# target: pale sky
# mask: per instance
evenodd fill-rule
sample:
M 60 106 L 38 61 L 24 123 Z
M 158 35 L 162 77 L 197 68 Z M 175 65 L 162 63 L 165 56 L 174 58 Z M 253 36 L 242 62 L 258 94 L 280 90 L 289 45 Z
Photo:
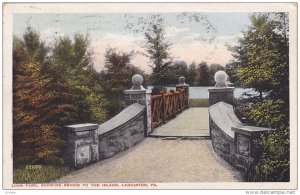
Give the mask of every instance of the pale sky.
M 31 26 L 40 33 L 41 37 L 49 46 L 53 45 L 55 39 L 61 35 L 68 35 L 71 37 L 76 33 L 89 34 L 91 42 L 91 47 L 95 53 L 93 57 L 96 70 L 101 71 L 104 66 L 104 54 L 107 47 L 116 48 L 120 51 L 129 52 L 133 50 L 138 51 L 143 51 L 140 41 L 144 40 L 143 34 L 134 34 L 125 29 L 126 19 L 130 15 L 136 17 L 146 17 L 154 13 L 99 13 L 79 14 L 15 14 L 13 17 L 13 34 L 22 37 L 27 26 Z M 182 23 L 178 18 L 178 13 L 160 13 L 165 19 L 165 24 L 166 38 L 173 44 L 170 51 L 175 60 L 185 61 L 188 65 L 194 62 L 199 63 L 205 60 L 208 64 L 217 63 L 224 65 L 232 59 L 231 54 L 225 47 L 225 43 L 236 44 L 243 31 L 250 25 L 249 17 L 250 13 L 242 12 L 219 12 L 217 13 L 204 13 L 210 22 L 215 28 L 217 32 L 215 40 L 211 43 L 201 40 L 195 40 L 199 35 L 206 36 L 203 26 L 195 22 L 187 22 Z M 132 61 L 132 64 L 141 68 L 149 73 L 151 69 L 149 66 L 149 59 L 138 54 Z

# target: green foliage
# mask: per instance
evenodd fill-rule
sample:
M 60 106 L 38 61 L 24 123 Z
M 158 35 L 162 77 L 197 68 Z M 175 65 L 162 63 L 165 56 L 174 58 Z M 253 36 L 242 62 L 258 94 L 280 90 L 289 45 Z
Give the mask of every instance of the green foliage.
M 13 172 L 14 172 L 13 177 L 13 183 L 45 183 L 53 181 L 57 179 L 58 179 L 64 175 L 64 172 L 63 167 L 59 166 L 45 165 L 41 165 L 43 166 L 39 169 L 26 169 L 26 167 L 24 166 L 17 168 L 14 167 Z
M 266 99 L 261 102 L 251 103 L 253 102 L 247 103 L 244 104 L 242 108 L 241 112 L 243 112 L 244 116 L 254 124 L 258 126 L 265 126 L 274 128 L 278 129 L 288 125 L 289 121 L 288 120 L 288 116 L 282 111 L 285 110 L 285 106 L 286 106 L 283 101 L 279 100 L 274 100 Z
M 233 47 L 231 48 L 237 61 L 235 65 L 237 70 L 235 71 L 236 76 L 243 87 L 250 87 L 261 93 L 266 92 L 270 94 L 273 98 L 281 99 L 288 103 L 288 96 L 289 92 L 288 88 L 289 68 L 289 54 L 288 47 L 289 47 L 287 35 L 288 25 L 285 21 L 288 17 L 287 14 L 279 13 L 274 15 L 266 14 L 255 14 L 250 17 L 252 24 L 243 34 L 244 36 L 239 41 L 239 46 Z M 278 18 L 278 14 L 281 16 Z
M 263 14 L 255 14 L 250 17 L 252 25 L 243 34 L 243 38 L 239 39 L 239 46 L 229 48 L 233 53 L 236 60 L 227 65 L 227 69 L 233 78 L 237 80 L 242 86 L 252 88 L 260 93 L 259 98 L 253 97 L 243 100 L 243 104 L 237 110 L 246 118 L 248 123 L 258 126 L 272 127 L 274 131 L 261 137 L 258 141 L 262 151 L 262 154 L 249 170 L 246 176 L 246 181 L 277 181 L 289 181 L 290 162 L 289 155 L 289 82 L 289 66 L 288 15 L 285 13 L 265 13 Z M 262 96 L 265 91 L 266 97 Z
M 232 62 L 227 63 L 225 67 L 225 71 L 229 77 L 229 79 L 228 80 L 236 86 L 240 86 L 239 82 L 238 81 L 238 77 L 236 76 L 237 74 L 236 72 L 237 68 L 236 68 L 238 65 L 238 63 L 234 61 L 230 61 Z
M 87 36 L 85 37 L 80 34 L 75 34 L 73 42 L 69 36 L 61 37 L 57 40 L 53 49 L 52 63 L 48 68 L 52 75 L 56 78 L 58 82 L 65 84 L 73 92 L 74 98 L 69 100 L 76 103 L 76 116 L 75 114 L 72 119 L 78 123 L 87 122 L 96 122 L 100 123 L 106 120 L 107 114 L 105 108 L 107 102 L 102 94 L 102 88 L 97 77 L 98 75 L 93 67 L 92 58 L 92 52 L 88 50 L 90 44 Z
M 186 83 L 190 84 L 191 86 L 196 85 L 197 82 L 195 81 L 196 73 L 196 65 L 193 61 L 193 63 L 189 65 L 188 70 L 188 74 L 186 78 Z
M 248 172 L 246 176 L 247 181 L 256 182 L 286 182 L 290 181 L 290 165 L 289 152 L 290 154 L 289 145 L 289 129 L 285 128 L 273 132 L 266 136 L 262 136 L 259 142 L 262 149 L 262 155 L 256 165 L 251 168 Z
M 71 96 L 68 90 L 65 86 L 57 84 L 49 75 L 45 75 L 41 70 L 41 64 L 36 62 L 30 62 L 23 65 L 24 72 L 15 75 L 14 86 L 14 105 L 13 109 L 14 117 L 14 163 L 17 163 L 19 160 L 30 163 L 56 163 L 61 164 L 61 160 L 60 155 L 62 144 L 60 137 L 62 131 L 61 126 L 74 110 L 73 105 L 68 103 L 68 98 Z
M 129 53 L 119 52 L 114 49 L 107 49 L 105 56 L 106 61 L 105 62 L 105 70 L 101 72 L 100 76 L 105 96 L 108 102 L 106 109 L 108 112 L 109 117 L 113 117 L 123 109 L 125 105 L 123 95 L 123 91 L 132 88 L 132 83 L 131 79 L 134 74 L 143 74 L 143 71 L 129 63 L 133 57 L 133 53 Z
M 199 79 L 199 85 L 202 86 L 209 86 L 210 84 L 210 77 L 209 70 L 208 66 L 206 62 L 202 62 L 198 65 Z
M 104 109 L 106 101 L 101 95 L 102 91 L 96 72 L 93 68 L 91 57 L 92 53 L 88 50 L 89 46 L 88 38 L 79 34 L 75 35 L 73 41 L 68 37 L 60 37 L 56 42 L 53 48 L 48 48 L 40 38 L 38 33 L 29 27 L 24 34 L 23 39 L 14 36 L 13 41 L 13 147 L 14 166 L 18 166 L 24 164 L 44 164 L 59 165 L 63 164 L 62 154 L 63 140 L 62 141 L 64 125 L 75 123 L 90 122 L 103 122 L 107 116 L 106 110 Z
M 159 17 L 157 19 L 156 17 L 154 23 L 149 25 L 149 31 L 145 33 L 146 42 L 145 47 L 151 62 L 154 64 L 151 66 L 153 70 L 152 76 L 151 78 L 154 85 L 161 85 L 161 86 L 169 83 L 173 76 L 169 74 L 169 73 L 171 69 L 171 64 L 170 57 L 168 51 L 169 50 L 171 45 L 170 44 L 165 38 L 165 33 L 162 21 L 163 21 L 163 19 Z
M 216 85 L 215 84 L 214 76 L 217 71 L 222 70 L 224 71 L 225 70 L 224 66 L 222 66 L 219 64 L 210 64 L 209 67 L 209 85 L 214 86 L 212 85 Z

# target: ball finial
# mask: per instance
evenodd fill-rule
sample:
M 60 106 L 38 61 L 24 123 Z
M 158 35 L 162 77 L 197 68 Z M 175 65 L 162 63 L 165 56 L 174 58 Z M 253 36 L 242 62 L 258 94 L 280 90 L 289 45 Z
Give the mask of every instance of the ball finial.
M 179 78 L 179 83 L 181 84 L 185 84 L 185 78 L 186 77 L 182 76 L 180 77 Z
M 225 71 L 220 70 L 216 72 L 214 76 L 215 81 L 216 83 L 215 87 L 228 87 L 226 83 L 228 76 Z
M 143 77 L 141 76 L 143 75 L 137 74 L 136 74 L 132 76 L 132 81 L 133 85 L 132 89 L 144 89 L 142 85 L 144 81 Z

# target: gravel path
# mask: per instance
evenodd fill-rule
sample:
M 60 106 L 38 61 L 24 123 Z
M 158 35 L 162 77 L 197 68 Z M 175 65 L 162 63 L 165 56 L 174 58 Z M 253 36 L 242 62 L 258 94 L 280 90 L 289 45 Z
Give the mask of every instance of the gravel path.
M 77 171 L 72 172 L 58 180 L 57 182 L 64 182 L 62 183 L 74 182 L 78 183 L 85 182 L 90 183 L 94 182 L 105 183 L 138 182 L 224 182 L 235 182 L 242 181 L 240 174 L 215 154 L 212 149 L 210 140 L 164 140 L 156 138 L 146 138 L 136 146 L 128 150 L 109 159 L 104 160 Z

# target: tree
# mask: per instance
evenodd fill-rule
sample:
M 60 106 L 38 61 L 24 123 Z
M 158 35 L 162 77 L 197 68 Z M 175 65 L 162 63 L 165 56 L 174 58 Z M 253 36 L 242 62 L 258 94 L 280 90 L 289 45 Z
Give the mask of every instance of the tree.
M 180 76 L 185 76 L 183 77 L 188 78 L 188 68 L 187 64 L 183 61 L 177 61 L 172 65 L 171 70 L 172 79 L 171 83 L 176 84 L 179 82 L 178 80 Z M 188 81 L 186 78 L 186 82 Z
M 74 121 L 78 123 L 89 122 L 96 122 L 100 123 L 106 120 L 107 114 L 105 109 L 106 101 L 103 95 L 103 91 L 101 86 L 97 79 L 97 74 L 94 68 L 92 60 L 92 51 L 89 50 L 89 41 L 88 36 L 84 36 L 80 34 L 75 34 L 73 42 L 68 36 L 59 37 L 54 46 L 53 50 L 53 54 L 51 57 L 51 66 L 49 66 L 49 70 L 51 73 L 57 80 L 57 82 L 67 85 L 71 90 L 74 95 L 73 99 L 69 99 L 76 104 L 76 115 L 73 116 Z
M 168 84 L 172 77 L 169 73 L 171 69 L 171 61 L 170 56 L 168 51 L 169 51 L 171 44 L 167 41 L 165 37 L 164 24 L 164 19 L 159 15 L 152 15 L 151 20 L 148 25 L 147 28 L 146 32 L 144 33 L 146 41 L 144 47 L 146 50 L 148 54 L 147 56 L 149 57 L 152 64 L 151 66 L 153 71 L 152 76 L 152 81 L 154 85 L 160 85 L 162 91 L 162 85 L 167 84 Z
M 211 64 L 209 67 L 209 73 L 210 85 L 214 85 L 215 83 L 214 76 L 217 71 L 221 70 L 225 70 L 225 68 L 219 64 Z
M 262 136 L 258 141 L 262 149 L 262 155 L 248 171 L 246 180 L 251 181 L 289 181 L 290 164 L 289 147 L 289 67 L 289 58 L 288 15 L 285 13 L 264 13 L 262 14 L 254 14 L 250 17 L 251 25 L 243 34 L 243 38 L 239 39 L 239 45 L 230 49 L 234 52 L 235 61 L 228 66 L 234 67 L 235 71 L 233 73 L 243 87 L 247 87 L 252 88 L 260 93 L 259 97 L 259 101 L 252 97 L 245 100 L 243 105 L 239 108 L 244 115 L 248 118 L 248 122 L 256 125 L 272 127 L 276 130 L 272 132 L 267 136 Z M 264 92 L 267 96 L 262 96 Z
M 196 64 L 194 61 L 193 63 L 189 65 L 188 70 L 188 75 L 186 79 L 186 82 L 191 85 L 195 85 L 199 82 L 196 81 L 199 79 L 196 79 L 197 72 L 196 68 Z
M 210 80 L 209 71 L 208 66 L 206 62 L 202 62 L 198 65 L 199 79 L 199 85 L 202 86 L 209 86 Z
M 252 24 L 246 32 L 244 32 L 244 37 L 239 42 L 239 46 L 233 48 L 234 56 L 238 63 L 238 67 L 236 74 L 240 82 L 243 87 L 249 87 L 253 88 L 260 93 L 261 101 L 263 92 L 268 93 L 274 97 L 284 99 L 285 102 L 288 102 L 288 96 L 289 92 L 288 87 L 289 70 L 288 65 L 289 64 L 288 59 L 288 32 L 286 32 L 288 23 L 283 22 L 288 19 L 287 18 L 286 14 L 281 13 L 273 15 L 265 14 L 252 15 L 250 19 Z M 279 14 L 279 19 L 276 19 Z
M 239 84 L 238 79 L 236 75 L 236 70 L 238 66 L 238 63 L 235 61 L 230 61 L 230 62 L 226 64 L 225 69 L 225 71 L 229 77 L 229 81 L 235 84 L 235 86 L 238 86 Z
M 71 96 L 70 92 L 66 86 L 56 83 L 53 77 L 47 73 L 45 67 L 47 63 L 46 57 L 48 49 L 41 40 L 37 32 L 28 27 L 24 35 L 24 41 L 15 36 L 13 40 L 13 65 L 14 69 L 13 86 L 13 147 L 14 165 L 18 166 L 26 163 L 33 164 L 37 163 L 48 164 L 62 164 L 61 150 L 62 144 L 61 136 L 62 132 L 62 126 L 68 119 L 70 115 L 74 110 L 73 105 L 69 104 L 68 100 Z
M 168 73 L 173 71 L 171 67 L 172 63 L 172 60 L 170 52 L 171 47 L 173 43 L 166 39 L 165 33 L 165 21 L 169 17 L 165 17 L 161 14 L 154 14 L 142 16 L 136 16 L 124 14 L 126 19 L 125 29 L 129 30 L 135 34 L 142 33 L 145 37 L 145 41 L 142 45 L 143 48 L 145 48 L 146 52 L 140 52 L 143 56 L 149 57 L 151 63 L 152 71 L 153 71 L 151 76 L 152 84 L 156 85 L 160 85 L 161 90 L 163 85 L 171 83 L 173 81 L 172 74 Z M 178 24 L 189 23 L 193 24 L 198 35 L 194 40 L 207 41 L 210 43 L 215 39 L 216 29 L 210 22 L 205 14 L 194 12 L 182 12 L 180 13 L 176 13 L 176 20 Z
M 134 74 L 143 74 L 143 71 L 136 67 L 131 64 L 130 62 L 133 56 L 133 53 L 118 52 L 116 49 L 111 49 L 111 48 L 106 51 L 105 58 L 105 70 L 101 72 L 102 84 L 104 91 L 105 96 L 108 101 L 106 108 L 110 117 L 114 116 L 118 113 L 123 109 L 125 105 L 123 95 L 123 90 L 130 89 L 132 85 L 131 79 Z

